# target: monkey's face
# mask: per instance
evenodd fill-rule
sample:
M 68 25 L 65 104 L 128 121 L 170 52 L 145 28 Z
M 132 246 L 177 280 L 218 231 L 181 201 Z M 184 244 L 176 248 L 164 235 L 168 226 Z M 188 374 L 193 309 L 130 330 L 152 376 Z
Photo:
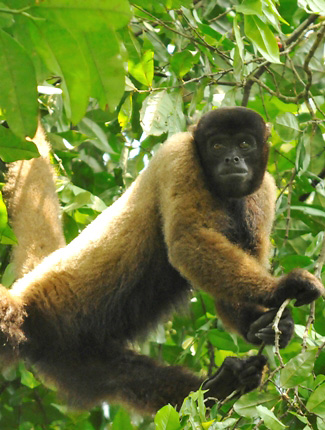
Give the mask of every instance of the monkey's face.
M 209 113 L 202 118 L 194 132 L 194 138 L 199 154 L 203 170 L 207 178 L 209 187 L 213 193 L 220 197 L 227 198 L 239 198 L 250 194 L 259 188 L 263 179 L 268 155 L 268 146 L 266 142 L 266 126 L 263 120 L 257 113 L 245 108 L 223 108 Z

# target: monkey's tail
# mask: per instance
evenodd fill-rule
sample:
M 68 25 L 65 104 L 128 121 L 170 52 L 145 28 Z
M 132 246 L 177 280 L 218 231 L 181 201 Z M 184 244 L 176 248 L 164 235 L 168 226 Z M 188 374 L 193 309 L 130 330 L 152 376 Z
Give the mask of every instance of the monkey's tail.
M 11 163 L 8 170 L 4 191 L 10 220 L 15 234 L 18 240 L 18 245 L 14 247 L 12 257 L 16 278 L 19 278 L 31 270 L 53 251 L 61 247 L 65 246 L 65 242 L 60 214 L 61 212 L 55 185 L 56 175 L 49 158 L 50 146 L 46 139 L 45 134 L 40 124 L 33 140 L 42 156 L 28 161 L 24 160 Z

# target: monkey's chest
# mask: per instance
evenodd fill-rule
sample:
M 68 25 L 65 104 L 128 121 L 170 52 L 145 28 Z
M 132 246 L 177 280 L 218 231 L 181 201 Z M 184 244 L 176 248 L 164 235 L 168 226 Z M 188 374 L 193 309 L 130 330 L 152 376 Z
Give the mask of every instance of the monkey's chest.
M 231 207 L 228 212 L 229 216 L 229 221 L 226 226 L 225 233 L 226 237 L 233 243 L 252 255 L 256 256 L 258 252 L 258 226 L 257 221 L 253 214 L 247 211 L 245 207 L 239 207 L 239 208 L 235 206 L 230 214 Z

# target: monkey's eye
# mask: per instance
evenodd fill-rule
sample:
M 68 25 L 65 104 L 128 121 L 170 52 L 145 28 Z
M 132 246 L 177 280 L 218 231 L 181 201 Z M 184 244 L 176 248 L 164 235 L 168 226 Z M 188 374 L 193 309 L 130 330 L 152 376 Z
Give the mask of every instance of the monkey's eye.
M 240 142 L 239 145 L 240 148 L 245 150 L 246 149 L 250 149 L 252 145 L 250 142 L 244 140 Z
M 222 144 L 218 143 L 214 143 L 213 146 L 213 147 L 215 150 L 219 150 L 222 149 Z

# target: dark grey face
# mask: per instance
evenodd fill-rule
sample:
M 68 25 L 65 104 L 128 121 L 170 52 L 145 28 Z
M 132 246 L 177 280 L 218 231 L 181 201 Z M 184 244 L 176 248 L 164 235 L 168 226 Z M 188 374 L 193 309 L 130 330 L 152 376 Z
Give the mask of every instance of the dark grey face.
M 225 108 L 210 112 L 202 118 L 194 132 L 194 137 L 203 169 L 206 175 L 211 191 L 218 196 L 228 198 L 239 198 L 254 192 L 260 185 L 264 175 L 268 152 L 268 147 L 265 141 L 266 137 L 266 127 L 262 118 L 256 113 L 246 108 Z

